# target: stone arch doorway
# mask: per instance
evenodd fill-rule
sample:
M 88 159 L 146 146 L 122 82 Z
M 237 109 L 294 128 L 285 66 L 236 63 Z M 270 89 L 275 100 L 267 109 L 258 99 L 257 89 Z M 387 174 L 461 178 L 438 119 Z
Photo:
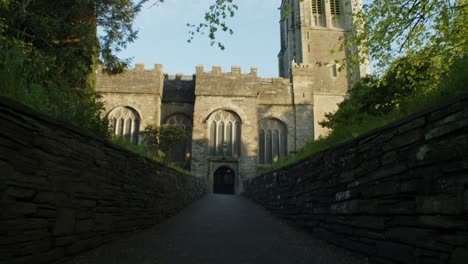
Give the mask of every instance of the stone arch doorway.
M 213 193 L 218 194 L 234 194 L 235 188 L 235 174 L 234 170 L 228 167 L 224 166 L 222 166 L 215 171 L 213 175 Z

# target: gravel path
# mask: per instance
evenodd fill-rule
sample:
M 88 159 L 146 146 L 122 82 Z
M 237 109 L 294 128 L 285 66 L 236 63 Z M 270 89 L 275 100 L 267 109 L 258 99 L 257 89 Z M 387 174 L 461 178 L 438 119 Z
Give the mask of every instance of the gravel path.
M 141 232 L 127 239 L 114 242 L 71 260 L 67 264 L 194 264 L 272 264 L 276 263 L 287 264 L 300 264 L 304 263 L 313 264 L 325 263 L 330 264 L 362 264 L 367 263 L 366 259 L 318 240 L 281 222 L 264 209 L 245 198 L 240 196 L 224 195 L 208 195 L 194 203 L 177 215 L 159 225 Z

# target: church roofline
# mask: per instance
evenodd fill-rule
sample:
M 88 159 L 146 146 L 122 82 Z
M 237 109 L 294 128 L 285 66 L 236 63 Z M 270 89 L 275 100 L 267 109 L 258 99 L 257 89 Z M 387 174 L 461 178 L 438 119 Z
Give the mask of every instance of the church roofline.
M 253 77 L 257 77 L 257 68 L 255 67 L 251 67 L 250 72 L 251 73 L 245 73 L 243 74 L 240 66 L 231 66 L 231 72 L 223 72 L 221 66 L 217 65 L 212 66 L 212 71 L 205 71 L 205 69 L 204 65 L 197 65 L 196 68 L 196 75 L 205 74 L 225 74 L 238 75 L 242 75 L 246 76 L 247 75 Z

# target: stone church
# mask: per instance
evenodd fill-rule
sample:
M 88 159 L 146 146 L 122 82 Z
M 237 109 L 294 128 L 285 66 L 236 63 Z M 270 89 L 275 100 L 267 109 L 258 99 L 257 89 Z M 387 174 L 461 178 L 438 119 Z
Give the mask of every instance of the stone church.
M 282 0 L 281 13 L 290 12 L 280 20 L 281 36 L 281 49 L 278 56 L 280 78 L 264 78 L 257 76 L 257 68 L 251 68 L 249 72 L 242 72 L 240 67 L 232 66 L 229 72 L 224 72 L 218 65 L 206 70 L 202 65 L 197 66 L 195 75 L 171 75 L 164 73 L 163 65 L 157 64 L 150 70 L 140 63 L 133 69 L 112 77 L 99 73 L 97 77 L 97 90 L 101 95 L 115 134 L 121 135 L 134 142 L 139 143 L 139 133 L 149 124 L 173 124 L 182 126 L 192 135 L 192 139 L 173 148 L 170 154 L 170 160 L 184 163 L 198 177 L 206 177 L 208 191 L 219 193 L 241 193 L 243 180 L 255 176 L 258 169 L 299 150 L 308 142 L 328 132 L 317 123 L 323 119 L 325 113 L 335 111 L 339 102 L 343 100 L 351 83 L 360 76 L 348 77 L 344 71 L 339 71 L 339 61 L 346 55 L 344 51 L 330 53 L 332 49 L 339 50 L 339 38 L 346 35 L 352 24 L 351 13 L 356 6 L 360 6 L 362 0 L 355 0 L 357 5 L 349 5 L 347 0 Z M 363 67 L 362 72 L 369 72 Z M 287 6 L 293 7 L 289 12 Z

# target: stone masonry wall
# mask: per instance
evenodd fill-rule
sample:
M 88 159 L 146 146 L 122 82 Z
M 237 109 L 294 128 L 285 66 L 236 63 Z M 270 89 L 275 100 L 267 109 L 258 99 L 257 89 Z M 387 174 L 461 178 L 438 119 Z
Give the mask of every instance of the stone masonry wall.
M 288 144 L 287 149 L 292 152 L 296 151 L 295 141 L 296 131 L 296 126 L 294 114 L 294 108 L 292 98 L 293 89 L 292 88 L 289 79 L 281 78 L 275 78 L 273 79 L 262 79 L 259 86 L 257 85 L 258 94 L 257 99 L 257 113 L 259 122 L 264 119 L 271 118 L 279 120 L 284 123 L 287 128 L 288 134 L 287 140 Z M 311 115 L 312 110 L 303 113 Z
M 205 191 L 205 182 L 201 179 L 186 175 L 83 132 L 62 122 L 51 119 L 5 98 L 0 98 L 0 263 L 50 263 L 63 260 L 79 253 L 151 226 L 174 214 L 190 202 L 201 197 Z
M 239 163 L 239 167 L 236 176 L 235 182 L 238 184 L 235 189 L 238 194 L 242 189 L 242 181 L 250 175 L 255 175 L 256 169 L 257 141 L 257 116 L 256 99 L 257 95 L 256 86 L 259 80 L 256 76 L 254 69 L 248 74 L 242 74 L 239 67 L 233 67 L 232 73 L 223 73 L 220 67 L 214 66 L 212 72 L 205 72 L 201 66 L 198 65 L 196 77 L 196 99 L 194 109 L 192 144 L 192 158 L 191 169 L 195 175 L 202 178 L 206 178 L 208 183 L 207 188 L 211 192 L 213 179 L 213 170 L 214 166 L 210 166 L 209 161 L 208 144 L 209 140 L 207 118 L 214 112 L 221 109 L 229 110 L 237 114 L 242 122 L 241 129 L 241 151 L 240 158 L 237 159 L 231 167 L 234 171 Z
M 135 70 L 127 70 L 119 75 L 111 76 L 99 71 L 97 75 L 96 91 L 101 95 L 101 100 L 105 105 L 106 115 L 115 108 L 121 106 L 127 106 L 132 108 L 137 111 L 141 119 L 140 128 L 142 130 L 148 125 L 160 124 L 161 120 L 161 102 L 163 94 L 163 87 L 164 79 L 163 66 L 159 64 L 154 65 L 154 69 L 146 70 L 144 64 L 136 64 Z
M 468 93 L 458 98 L 391 124 L 345 143 L 311 156 L 290 166 L 244 181 L 244 194 L 267 208 L 293 225 L 311 232 L 317 236 L 339 246 L 368 255 L 372 263 L 444 263 L 457 264 L 468 263 Z
M 329 131 L 320 126 L 319 122 L 325 119 L 325 114 L 329 112 L 335 112 L 338 108 L 337 104 L 343 100 L 347 92 L 348 86 L 348 81 L 344 72 L 340 72 L 337 78 L 332 78 L 329 66 L 321 66 L 304 64 L 293 65 L 292 72 L 295 95 L 295 102 L 297 110 L 297 114 L 296 121 L 298 125 L 297 129 L 298 133 L 297 135 L 298 141 L 297 148 L 299 149 L 305 146 L 306 140 L 311 140 L 316 139 L 329 133 Z M 312 110 L 302 110 L 302 109 L 314 108 Z
M 279 78 L 266 79 L 258 77 L 256 68 L 251 68 L 249 73 L 242 73 L 241 68 L 237 66 L 231 67 L 231 72 L 223 72 L 221 66 L 213 66 L 212 71 L 206 71 L 200 64 L 196 69 L 195 93 L 196 97 L 194 108 L 191 169 L 197 177 L 207 178 L 208 190 L 212 189 L 213 174 L 220 165 L 226 165 L 232 168 L 236 174 L 236 193 L 242 192 L 242 180 L 255 176 L 257 168 L 258 140 L 258 124 L 262 119 L 275 118 L 283 122 L 287 126 L 289 134 L 288 139 L 289 144 L 288 149 L 292 151 L 294 147 L 295 126 L 292 103 L 291 86 L 289 79 Z M 220 109 L 228 110 L 237 114 L 242 122 L 241 131 L 241 157 L 229 160 L 230 164 L 226 164 L 225 160 L 219 160 L 219 157 L 210 157 L 208 153 L 209 137 L 207 120 L 211 114 Z

